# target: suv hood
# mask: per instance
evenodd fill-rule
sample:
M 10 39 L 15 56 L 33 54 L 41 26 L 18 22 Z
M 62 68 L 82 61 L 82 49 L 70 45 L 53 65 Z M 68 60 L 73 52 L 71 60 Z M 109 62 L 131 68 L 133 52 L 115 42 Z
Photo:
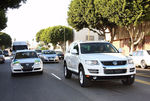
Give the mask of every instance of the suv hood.
M 104 61 L 108 61 L 117 60 L 115 61 L 119 60 L 117 61 L 123 60 L 127 60 L 127 57 L 123 55 L 120 53 L 93 53 L 95 54 L 91 53 L 93 54 L 83 54 L 81 55 L 82 59 L 87 60 L 97 60 Z

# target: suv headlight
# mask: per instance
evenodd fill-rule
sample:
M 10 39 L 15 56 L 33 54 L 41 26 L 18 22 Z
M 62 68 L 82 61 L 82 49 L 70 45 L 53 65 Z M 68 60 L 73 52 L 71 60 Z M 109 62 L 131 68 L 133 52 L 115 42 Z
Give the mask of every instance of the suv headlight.
M 85 64 L 90 65 L 99 65 L 98 61 L 96 60 L 85 60 Z
M 133 59 L 128 59 L 128 64 L 134 64 Z

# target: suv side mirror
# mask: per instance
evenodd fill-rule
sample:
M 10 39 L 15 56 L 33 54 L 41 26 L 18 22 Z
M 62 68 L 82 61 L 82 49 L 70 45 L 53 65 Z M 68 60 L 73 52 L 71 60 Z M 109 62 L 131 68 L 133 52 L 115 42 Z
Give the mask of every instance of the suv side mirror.
M 122 48 L 120 48 L 118 49 L 119 53 L 122 53 L 123 52 Z
M 77 54 L 78 53 L 76 49 L 72 49 L 71 52 L 71 54 Z

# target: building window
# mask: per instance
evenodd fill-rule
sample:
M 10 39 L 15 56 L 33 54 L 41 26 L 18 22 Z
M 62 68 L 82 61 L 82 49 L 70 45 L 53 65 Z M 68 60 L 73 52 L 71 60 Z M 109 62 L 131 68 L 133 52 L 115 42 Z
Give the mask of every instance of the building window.
M 94 36 L 89 36 L 89 38 L 88 40 L 88 35 L 86 35 L 86 41 L 94 41 Z
M 98 36 L 98 40 L 104 40 L 104 36 Z

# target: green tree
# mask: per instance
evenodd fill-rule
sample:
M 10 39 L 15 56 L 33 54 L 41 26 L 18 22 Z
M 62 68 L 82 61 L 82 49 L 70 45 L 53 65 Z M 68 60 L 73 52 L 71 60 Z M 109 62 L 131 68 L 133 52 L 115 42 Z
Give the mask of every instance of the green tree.
M 36 42 L 38 42 L 42 41 L 41 38 L 42 32 L 43 34 L 44 29 L 41 29 L 40 31 L 36 33 Z
M 84 28 L 88 27 L 88 25 L 84 19 L 83 15 L 84 17 L 83 13 L 84 15 L 85 10 L 84 7 L 81 6 L 80 0 L 72 0 L 70 4 L 70 5 L 68 13 L 68 17 L 67 22 L 68 20 L 69 25 L 76 29 L 78 31 Z M 87 0 L 83 0 L 85 1 Z
M 0 48 L 7 48 L 11 47 L 12 41 L 11 37 L 7 34 L 2 32 L 0 32 Z
M 7 23 L 6 25 L 7 21 L 6 12 L 8 9 L 9 8 L 14 9 L 15 8 L 19 8 L 21 6 L 21 2 L 25 3 L 27 0 L 1 0 L 0 3 L 0 31 L 7 27 Z
M 8 10 L 6 9 L 10 8 L 14 9 L 12 8 L 17 8 L 21 6 L 21 2 L 25 3 L 27 0 L 1 0 L 0 3 L 0 9 Z
M 142 23 L 146 20 L 149 20 L 147 16 L 150 14 L 150 0 L 96 0 L 100 7 L 101 12 L 103 17 L 109 19 L 110 22 L 113 22 L 119 26 L 126 28 L 126 30 L 127 30 L 131 40 L 131 52 L 133 51 L 134 45 L 137 45 L 143 38 L 145 34 L 145 30 L 143 29 L 144 27 L 144 23 Z M 138 27 L 141 26 L 140 28 Z
M 6 15 L 4 10 L 0 10 L 0 31 L 6 27 L 7 25 L 6 24 L 7 20 Z
M 73 0 L 70 5 L 68 13 L 68 21 L 69 25 L 76 29 L 78 31 L 84 28 L 87 28 L 92 31 L 96 33 L 100 36 L 103 36 L 105 39 L 105 35 L 106 29 L 109 29 L 109 33 L 110 31 L 111 35 L 113 35 L 112 30 L 113 32 L 112 28 L 113 30 L 116 26 L 116 24 L 112 22 L 108 21 L 108 19 L 103 17 L 101 13 L 101 12 L 97 6 L 99 6 L 95 0 Z
M 73 41 L 73 30 L 71 28 L 64 26 L 58 25 L 60 26 L 56 26 L 52 27 L 50 31 L 49 30 L 49 34 L 48 34 L 50 39 L 50 43 L 52 43 L 55 47 L 58 43 L 60 45 L 63 50 L 64 50 L 65 46 L 64 48 L 66 41 L 70 40 L 68 41 Z
M 67 40 L 72 41 L 73 41 L 73 29 L 70 28 L 65 26 L 58 25 L 58 26 L 49 27 L 41 30 L 36 34 L 36 41 L 39 42 L 40 42 L 40 41 L 45 43 L 45 45 L 48 45 L 48 43 L 52 43 L 54 47 L 55 48 L 58 43 L 62 48 L 63 49 L 64 49 L 64 45 L 65 43 L 63 42 L 69 41 Z

